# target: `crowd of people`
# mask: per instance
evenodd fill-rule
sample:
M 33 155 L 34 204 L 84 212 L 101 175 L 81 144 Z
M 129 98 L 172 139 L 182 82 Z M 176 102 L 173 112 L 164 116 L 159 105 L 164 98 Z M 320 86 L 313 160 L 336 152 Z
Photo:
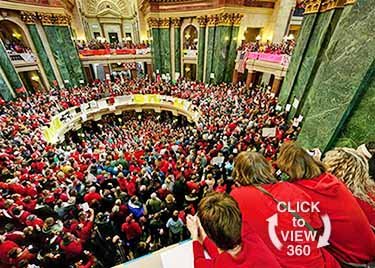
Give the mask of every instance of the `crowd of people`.
M 140 43 L 133 43 L 132 41 L 114 42 L 109 42 L 105 40 L 99 39 L 93 39 L 89 41 L 81 40 L 76 41 L 76 46 L 78 50 L 83 50 L 88 49 L 92 50 L 105 49 L 145 49 L 149 47 L 149 45 L 148 41 L 144 41 Z
M 286 124 L 283 112 L 277 109 L 277 98 L 264 88 L 255 88 L 248 94 L 244 88 L 225 84 L 210 86 L 194 82 L 180 81 L 175 85 L 161 81 L 153 82 L 146 80 L 127 80 L 123 83 L 99 83 L 85 87 L 55 90 L 47 94 L 37 93 L 31 96 L 24 96 L 7 103 L 1 102 L 0 112 L 1 146 L 1 194 L 0 202 L 1 232 L 0 256 L 1 262 L 18 267 L 27 267 L 28 262 L 43 267 L 77 265 L 74 267 L 90 267 L 95 262 L 97 266 L 108 267 L 186 238 L 185 216 L 195 211 L 197 202 L 204 192 L 214 190 L 229 192 L 234 183 L 230 176 L 234 157 L 240 151 L 251 149 L 263 152 L 270 160 L 275 158 L 279 143 L 296 137 L 299 129 Z M 188 99 L 200 108 L 203 118 L 196 126 L 188 125 L 184 120 L 161 114 L 162 120 L 155 120 L 155 115 L 148 116 L 127 114 L 117 120 L 106 118 L 96 126 L 85 126 L 83 133 L 73 133 L 64 144 L 54 146 L 44 142 L 41 130 L 55 114 L 68 108 L 101 98 L 134 93 L 156 93 Z M 276 127 L 275 136 L 263 136 L 262 131 L 263 127 Z
M 31 49 L 28 47 L 24 45 L 22 41 L 16 38 L 11 38 L 13 39 L 5 39 L 4 42 L 4 46 L 8 54 L 21 53 L 31 53 Z
M 295 40 L 290 38 L 286 38 L 283 42 L 278 43 L 274 43 L 269 41 L 265 42 L 255 41 L 257 42 L 243 42 L 239 48 L 238 47 L 238 51 L 245 52 L 258 52 L 263 53 L 278 54 L 282 54 L 291 55 L 296 44 Z
M 242 233 L 256 238 L 257 252 L 268 252 L 260 255 L 269 259 L 264 266 L 240 266 L 248 267 L 301 267 L 301 263 L 306 263 L 305 267 L 338 267 L 336 259 L 357 263 L 371 260 L 374 256 L 374 237 L 369 231 L 370 223 L 374 224 L 373 183 L 368 175 L 368 165 L 363 156 L 344 158 L 346 151 L 326 155 L 325 166 L 310 156 L 308 152 L 289 145 L 296 138 L 300 129 L 298 125 L 288 125 L 284 111 L 277 105 L 277 97 L 265 88 L 257 86 L 248 91 L 243 86 L 226 84 L 213 85 L 181 80 L 174 84 L 160 80 L 137 79 L 94 84 L 75 88 L 54 90 L 21 97 L 9 102 L 0 101 L 0 263 L 8 267 L 109 267 L 143 255 L 184 239 L 190 235 L 199 224 L 189 216 L 197 213 L 208 236 L 222 251 L 238 248 L 240 239 L 237 231 L 235 241 L 228 246 L 222 245 L 226 238 L 217 241 L 199 202 L 211 193 L 231 193 L 242 213 Z M 318 198 L 320 191 L 330 191 L 322 202 L 332 221 L 332 243 L 338 254 L 316 247 L 316 241 L 310 243 L 315 252 L 308 258 L 289 257 L 286 250 L 279 251 L 272 246 L 267 235 L 267 217 L 276 211 L 276 205 L 268 196 L 255 191 L 260 184 L 280 200 L 309 200 Z M 62 144 L 53 145 L 45 143 L 41 128 L 47 126 L 54 115 L 71 107 L 103 98 L 133 94 L 162 94 L 189 100 L 198 107 L 202 115 L 200 121 L 192 124 L 182 117 L 176 117 L 167 112 L 127 112 L 120 115 L 108 115 L 99 120 L 85 123 L 80 130 L 70 132 Z M 318 215 L 302 215 L 312 219 L 313 228 L 322 228 Z M 371 159 L 374 149 L 372 145 L 362 148 L 362 154 Z M 276 183 L 282 179 L 281 171 L 290 176 L 291 182 Z M 288 215 L 280 219 L 280 228 L 287 228 L 285 222 L 289 219 Z M 357 234 L 348 236 L 347 229 L 359 230 Z M 346 207 L 336 206 L 336 198 L 342 200 Z M 347 187 L 332 175 L 327 175 L 328 170 L 346 183 Z M 194 244 L 194 252 L 202 253 L 198 243 Z M 227 255 L 221 267 L 231 263 Z M 281 170 L 274 174 L 273 167 Z M 192 239 L 198 239 L 198 231 Z M 334 159 L 339 154 L 341 161 Z M 273 131 L 265 133 L 264 128 Z M 257 254 L 249 254 L 257 259 Z M 307 180 L 316 176 L 316 180 Z

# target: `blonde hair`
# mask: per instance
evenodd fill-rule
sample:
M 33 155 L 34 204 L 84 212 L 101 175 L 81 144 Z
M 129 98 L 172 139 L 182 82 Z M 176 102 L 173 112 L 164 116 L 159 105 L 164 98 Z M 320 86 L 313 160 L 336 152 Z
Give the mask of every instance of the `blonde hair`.
M 247 151 L 245 152 L 241 152 L 236 158 L 234 164 L 234 168 L 232 174 L 233 179 L 243 186 L 253 185 L 264 184 L 276 183 L 277 181 L 273 174 L 273 170 L 271 165 L 265 158 L 262 154 L 255 152 L 251 152 Z
M 369 169 L 368 162 L 355 150 L 351 148 L 336 148 L 328 152 L 327 152 L 323 160 L 323 161 L 327 167 L 327 171 L 331 173 L 344 182 L 353 194 L 356 197 L 366 202 L 375 207 L 375 202 L 369 195 L 370 192 L 375 193 L 375 183 L 371 179 L 369 175 Z
M 310 179 L 318 176 L 325 172 L 326 169 L 323 163 L 319 161 L 314 159 L 306 150 L 294 142 L 289 142 L 282 145 L 277 160 L 277 164 L 280 169 L 284 172 L 288 174 L 291 180 L 306 179 Z

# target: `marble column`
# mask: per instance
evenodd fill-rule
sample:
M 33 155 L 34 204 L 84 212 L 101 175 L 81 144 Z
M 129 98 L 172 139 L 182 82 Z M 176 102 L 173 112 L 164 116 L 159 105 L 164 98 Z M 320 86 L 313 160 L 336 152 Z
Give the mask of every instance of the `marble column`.
M 350 114 L 355 113 L 354 109 L 360 102 L 362 98 L 369 90 L 374 75 L 375 47 L 375 35 L 362 33 L 368 33 L 369 29 L 375 29 L 375 12 L 372 1 L 359 0 L 353 5 L 346 5 L 343 10 L 340 18 L 333 33 L 311 86 L 306 100 L 301 112 L 305 116 L 303 127 L 298 139 L 301 144 L 309 148 L 318 147 L 322 150 L 325 151 L 333 146 L 348 120 Z M 368 125 L 364 122 L 368 128 L 372 128 L 373 126 Z
M 277 16 L 273 17 L 275 18 L 274 24 L 272 41 L 275 42 L 280 42 L 284 39 L 283 38 L 287 33 L 290 21 L 291 15 L 291 13 L 296 4 L 296 0 L 280 0 L 276 2 L 280 5 L 274 9 L 277 10 Z
M 214 73 L 213 64 L 214 53 L 215 45 L 215 37 L 216 25 L 218 21 L 218 17 L 217 15 L 213 15 L 209 17 L 208 16 L 207 31 L 207 44 L 206 67 L 205 74 L 206 72 L 205 79 L 204 83 L 208 83 L 213 80 L 212 79 L 211 77 L 211 73 Z
M 327 47 L 341 15 L 343 9 L 333 9 L 326 12 L 318 14 L 313 32 L 310 38 L 309 43 L 305 51 L 304 56 L 300 65 L 299 71 L 296 77 L 292 92 L 293 97 L 299 101 L 299 106 L 297 107 L 292 106 L 292 108 L 289 114 L 289 119 L 299 115 L 299 113 L 308 95 L 310 87 L 314 79 L 316 71 L 317 71 L 323 58 Z
M 0 97 L 7 101 L 11 100 L 12 99 L 16 96 L 1 66 L 0 64 Z
M 230 14 L 224 13 L 219 15 L 218 24 L 216 27 L 215 36 L 215 43 L 213 57 L 213 64 L 212 69 L 215 75 L 214 80 L 215 84 L 221 83 L 224 79 L 224 73 L 227 62 L 231 36 L 231 31 L 232 29 L 231 24 L 231 20 Z
M 239 75 L 237 70 L 235 69 L 233 69 L 232 80 L 232 84 L 235 85 L 238 83 L 238 77 Z
M 276 75 L 272 84 L 272 87 L 271 92 L 275 94 L 277 96 L 278 96 L 280 89 L 283 79 L 282 77 L 278 77 Z
M 174 48 L 172 52 L 173 54 L 174 52 L 174 74 L 172 75 L 175 75 L 175 73 L 179 73 L 181 77 L 181 25 L 182 23 L 181 18 L 173 18 L 172 21 L 174 36 Z
M 146 65 L 147 71 L 147 75 L 150 80 L 154 79 L 153 78 L 153 71 L 152 64 L 148 63 Z
M 310 39 L 313 34 L 313 31 L 318 14 L 314 13 L 312 14 L 306 14 L 303 21 L 302 27 L 299 33 L 296 45 L 293 52 L 293 56 L 291 57 L 291 61 L 288 67 L 287 74 L 281 89 L 279 97 L 279 101 L 280 105 L 284 106 L 292 101 L 293 92 L 292 93 L 296 79 L 300 69 L 302 60 L 305 54 Z
M 356 104 L 344 125 L 341 132 L 338 136 L 338 138 L 333 147 L 350 147 L 355 148 L 362 144 L 375 140 L 375 128 L 372 126 L 375 126 L 374 106 L 375 100 L 375 62 L 373 62 L 372 67 L 368 68 L 373 71 L 367 74 L 368 78 L 367 80 L 368 86 L 364 82 L 363 85 L 365 87 L 364 92 L 360 97 L 357 104 Z
M 35 24 L 27 24 L 30 34 L 40 61 L 47 77 L 49 85 L 52 86 L 56 85 L 57 80 L 53 70 L 49 59 L 43 44 L 40 37 L 37 29 Z
M 159 25 L 160 41 L 160 46 L 161 64 L 162 62 L 161 69 L 161 73 L 163 74 L 167 74 L 171 75 L 171 59 L 170 38 L 170 18 L 163 18 L 165 19 L 160 19 Z
M 47 38 L 59 69 L 61 76 L 64 80 L 65 86 L 76 86 L 80 84 L 80 80 L 85 80 L 85 78 L 82 67 L 76 47 L 71 38 L 71 34 L 69 26 L 65 25 L 44 25 L 43 27 L 46 33 Z
M 7 80 L 8 80 L 11 87 L 14 91 L 23 87 L 22 81 L 21 80 L 6 51 L 3 43 L 1 39 L 0 42 L 0 65 L 2 69 Z
M 246 88 L 249 89 L 251 87 L 255 77 L 255 72 L 252 70 L 248 70 L 248 72 L 245 85 L 246 85 Z
M 161 61 L 160 46 L 160 42 L 159 23 L 159 19 L 150 17 L 147 21 L 148 25 L 151 30 L 151 36 L 152 40 L 151 45 L 153 64 L 155 72 L 160 74 L 161 70 Z
M 198 19 L 199 27 L 198 46 L 198 55 L 197 74 L 197 80 L 199 81 L 203 81 L 204 73 L 204 62 L 206 45 L 205 42 L 207 20 L 205 16 L 202 16 L 197 18 Z
M 237 54 L 238 38 L 239 32 L 239 28 L 243 15 L 238 13 L 234 13 L 230 15 L 230 19 L 232 26 L 230 40 L 229 52 L 228 53 L 224 74 L 224 81 L 226 82 L 230 82 L 231 78 L 232 70 L 234 70 L 236 62 Z

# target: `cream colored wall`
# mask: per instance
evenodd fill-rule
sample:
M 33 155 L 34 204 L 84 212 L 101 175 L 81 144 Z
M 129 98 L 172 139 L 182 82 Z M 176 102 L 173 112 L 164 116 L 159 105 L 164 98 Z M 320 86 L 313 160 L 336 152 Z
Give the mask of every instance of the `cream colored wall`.
M 241 13 L 245 15 L 244 16 L 241 21 L 239 32 L 239 35 L 237 39 L 238 43 L 239 45 L 244 38 L 245 33 L 248 27 L 253 28 L 265 28 L 269 22 L 272 15 L 273 11 L 272 9 L 256 8 L 252 8 L 254 9 L 249 10 L 245 13 Z
M 102 28 L 101 28 L 99 20 L 96 18 L 87 18 L 87 23 L 88 21 L 91 37 L 92 38 L 94 38 L 94 32 L 100 32 L 101 36 L 104 37 L 104 35 L 102 31 Z M 94 26 L 96 25 L 97 27 Z
M 289 18 L 291 10 L 295 7 L 295 0 L 279 0 L 275 3 L 275 7 L 273 11 L 272 15 L 269 19 L 266 26 L 261 33 L 262 37 L 262 41 L 266 41 L 269 40 L 275 42 L 281 42 L 283 38 L 286 33 L 289 26 Z
M 109 41 L 109 32 L 113 32 L 118 34 L 118 38 L 120 42 L 121 41 L 123 37 L 121 31 L 121 25 L 119 24 L 103 24 L 104 35 L 107 41 Z

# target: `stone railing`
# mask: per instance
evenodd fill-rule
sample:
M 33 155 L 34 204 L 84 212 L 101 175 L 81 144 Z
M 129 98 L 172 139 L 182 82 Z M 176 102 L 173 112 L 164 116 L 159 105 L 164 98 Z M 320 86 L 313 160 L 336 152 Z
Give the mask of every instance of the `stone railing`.
M 149 110 L 153 110 L 157 112 L 164 111 L 170 111 L 176 116 L 181 115 L 186 117 L 189 122 L 194 123 L 198 123 L 201 117 L 201 114 L 197 106 L 193 105 L 190 101 L 169 96 L 152 94 L 142 95 L 144 94 L 136 94 L 132 95 L 125 95 L 112 98 L 106 98 L 96 101 L 91 101 L 76 107 L 70 108 L 58 114 L 51 119 L 50 127 L 42 129 L 45 140 L 51 144 L 55 144 L 63 142 L 65 138 L 64 135 L 71 130 L 78 130 L 84 122 L 92 120 L 100 120 L 103 115 L 114 113 L 117 115 L 127 110 L 133 110 L 140 112 L 145 109 Z
M 8 53 L 9 56 L 12 62 L 16 62 L 21 63 L 21 62 L 28 63 L 36 63 L 36 57 L 31 53 L 15 53 L 11 52 L 13 53 Z

